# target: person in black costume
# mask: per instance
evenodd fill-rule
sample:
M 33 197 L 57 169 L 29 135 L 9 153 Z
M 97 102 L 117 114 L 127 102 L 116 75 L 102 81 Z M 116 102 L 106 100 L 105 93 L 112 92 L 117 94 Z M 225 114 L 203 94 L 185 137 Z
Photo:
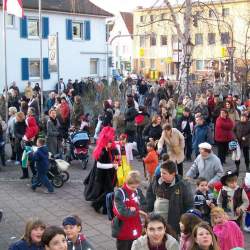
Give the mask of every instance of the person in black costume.
M 118 151 L 114 142 L 115 136 L 115 130 L 111 127 L 108 126 L 103 128 L 99 136 L 96 147 L 93 153 L 93 156 L 95 160 L 94 166 L 87 177 L 84 182 L 85 188 L 84 193 L 86 201 L 92 201 L 92 206 L 98 213 L 102 207 L 102 213 L 106 215 L 107 211 L 105 202 L 106 198 L 106 193 L 113 192 L 116 184 L 116 170 L 118 167 Z

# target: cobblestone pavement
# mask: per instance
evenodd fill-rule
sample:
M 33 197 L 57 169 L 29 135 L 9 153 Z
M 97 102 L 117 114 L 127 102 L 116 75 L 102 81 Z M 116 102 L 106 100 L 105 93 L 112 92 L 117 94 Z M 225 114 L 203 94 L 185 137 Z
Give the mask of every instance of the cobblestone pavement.
M 20 167 L 9 165 L 5 167 L 1 167 L 0 174 L 0 209 L 3 209 L 4 215 L 3 221 L 0 224 L 0 250 L 8 249 L 8 245 L 18 239 L 24 231 L 25 221 L 31 217 L 39 217 L 47 223 L 51 225 L 61 225 L 62 219 L 69 214 L 77 214 L 82 218 L 83 224 L 83 231 L 87 237 L 98 250 L 111 250 L 115 249 L 115 241 L 111 237 L 110 223 L 105 215 L 98 214 L 94 212 L 89 203 L 84 200 L 83 195 L 83 180 L 94 163 L 90 162 L 87 170 L 82 170 L 78 162 L 73 162 L 70 169 L 70 181 L 61 188 L 56 190 L 56 194 L 45 194 L 40 191 L 32 192 L 28 186 L 29 181 L 18 180 L 21 173 Z M 134 168 L 142 171 L 142 164 L 135 160 L 133 163 Z M 246 249 L 250 249 L 250 234 L 245 234 L 246 242 Z M 185 171 L 190 166 L 191 162 L 184 162 Z M 230 159 L 228 159 L 229 165 L 232 169 L 232 164 Z M 241 180 L 245 174 L 242 172 Z M 142 186 L 146 186 L 145 180 Z

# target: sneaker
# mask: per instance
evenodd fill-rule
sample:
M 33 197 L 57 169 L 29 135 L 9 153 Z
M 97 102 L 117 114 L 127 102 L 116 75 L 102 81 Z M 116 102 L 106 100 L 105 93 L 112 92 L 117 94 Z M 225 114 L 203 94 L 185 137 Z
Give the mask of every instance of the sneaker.
M 44 194 L 54 194 L 55 192 L 54 191 L 50 192 L 46 190 L 45 189 Z
M 16 165 L 20 165 L 20 162 L 19 161 L 15 161 L 14 165 L 15 164 Z
M 9 159 L 5 162 L 7 163 L 11 163 L 12 161 L 13 160 Z

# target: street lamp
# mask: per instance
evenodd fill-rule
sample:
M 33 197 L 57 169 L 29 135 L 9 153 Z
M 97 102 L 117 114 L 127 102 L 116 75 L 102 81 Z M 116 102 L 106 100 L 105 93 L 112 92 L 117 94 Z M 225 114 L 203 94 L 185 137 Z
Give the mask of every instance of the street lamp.
M 194 44 L 192 43 L 190 38 L 189 38 L 186 44 L 185 59 L 186 75 L 186 91 L 188 95 L 189 93 L 189 73 L 192 62 L 191 60 L 192 52 L 194 48 Z
M 229 66 L 230 70 L 230 76 L 231 86 L 232 88 L 233 82 L 233 61 L 234 53 L 236 48 L 233 46 L 228 46 L 227 48 L 228 54 L 230 58 L 230 62 Z

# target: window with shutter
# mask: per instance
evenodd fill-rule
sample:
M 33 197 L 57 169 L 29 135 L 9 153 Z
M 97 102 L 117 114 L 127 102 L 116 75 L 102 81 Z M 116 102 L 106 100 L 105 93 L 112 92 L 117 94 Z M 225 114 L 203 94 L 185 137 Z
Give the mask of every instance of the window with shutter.
M 68 40 L 72 40 L 73 36 L 72 31 L 72 20 L 68 19 L 66 19 L 66 39 Z
M 49 34 L 49 18 L 47 17 L 42 17 L 42 37 L 43 39 L 47 39 Z
M 27 22 L 27 18 L 25 15 L 24 17 L 20 19 L 20 37 L 23 38 L 27 38 L 28 36 L 28 29 Z
M 85 40 L 91 40 L 91 26 L 90 21 L 84 21 L 84 36 Z
M 27 58 L 21 58 L 21 74 L 22 80 L 29 80 L 29 59 Z

